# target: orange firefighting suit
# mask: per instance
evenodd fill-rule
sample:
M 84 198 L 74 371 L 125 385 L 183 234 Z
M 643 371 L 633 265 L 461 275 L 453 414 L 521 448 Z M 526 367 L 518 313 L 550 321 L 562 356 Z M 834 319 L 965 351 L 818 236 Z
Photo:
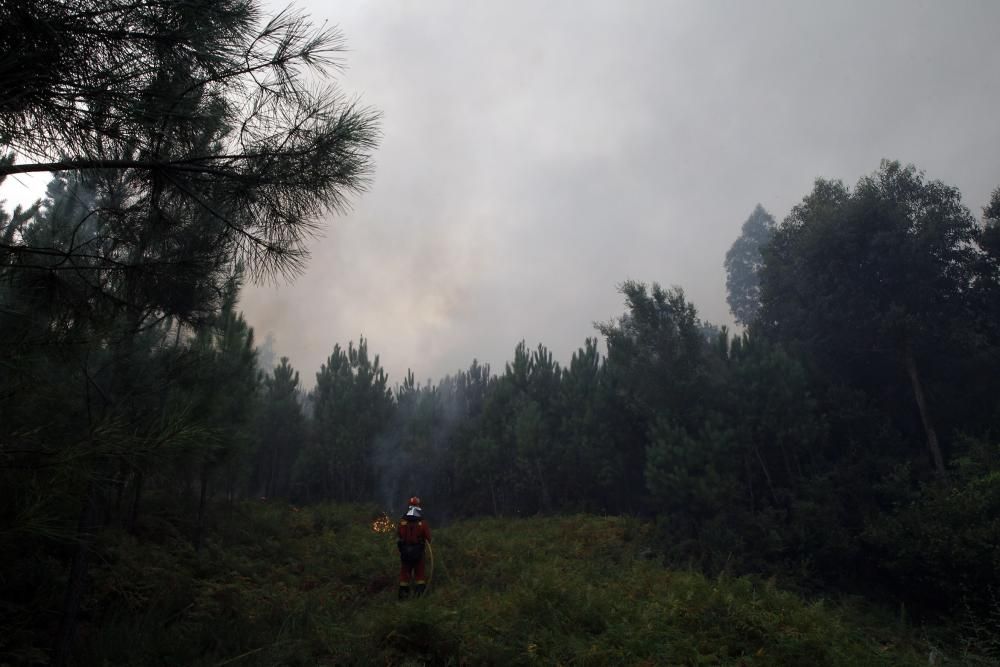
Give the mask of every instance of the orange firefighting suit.
M 413 545 L 431 541 L 431 533 L 427 520 L 410 517 L 403 517 L 399 522 L 397 533 L 399 543 Z M 401 557 L 400 588 L 410 587 L 411 579 L 421 593 L 426 584 L 425 575 L 425 555 L 421 555 L 418 561 L 408 561 Z

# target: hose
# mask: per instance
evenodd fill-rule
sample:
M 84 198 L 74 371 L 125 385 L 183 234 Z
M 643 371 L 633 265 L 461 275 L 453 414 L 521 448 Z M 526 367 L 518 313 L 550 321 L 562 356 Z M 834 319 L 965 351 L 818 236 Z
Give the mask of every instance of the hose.
M 434 554 L 430 542 L 425 542 L 428 555 L 428 569 L 426 575 L 426 585 L 428 589 L 430 588 L 434 571 Z

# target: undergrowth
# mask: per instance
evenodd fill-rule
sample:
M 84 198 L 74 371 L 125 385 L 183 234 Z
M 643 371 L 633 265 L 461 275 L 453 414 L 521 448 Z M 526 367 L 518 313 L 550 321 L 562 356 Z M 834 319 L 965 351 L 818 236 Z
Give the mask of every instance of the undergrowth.
M 471 520 L 435 530 L 433 575 L 427 596 L 403 602 L 396 600 L 398 562 L 393 535 L 372 532 L 375 507 L 327 506 L 299 509 L 277 504 L 238 504 L 196 554 L 180 536 L 138 540 L 126 533 L 105 533 L 99 546 L 79 639 L 78 663 L 101 665 L 534 665 L 927 665 L 930 651 L 955 664 L 972 664 L 974 657 L 933 648 L 919 630 L 873 612 L 821 601 L 807 602 L 769 582 L 726 576 L 714 578 L 664 568 L 647 545 L 649 527 L 629 518 L 582 516 L 554 518 Z

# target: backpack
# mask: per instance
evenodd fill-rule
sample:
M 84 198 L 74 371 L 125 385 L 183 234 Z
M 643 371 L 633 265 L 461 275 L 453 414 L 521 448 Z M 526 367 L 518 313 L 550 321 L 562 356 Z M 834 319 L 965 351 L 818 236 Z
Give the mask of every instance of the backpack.
M 414 564 L 420 561 L 424 555 L 425 545 L 422 533 L 416 542 L 407 542 L 402 539 L 397 540 L 397 546 L 400 553 L 401 559 L 404 563 L 410 564 Z M 420 521 L 415 525 L 420 525 Z

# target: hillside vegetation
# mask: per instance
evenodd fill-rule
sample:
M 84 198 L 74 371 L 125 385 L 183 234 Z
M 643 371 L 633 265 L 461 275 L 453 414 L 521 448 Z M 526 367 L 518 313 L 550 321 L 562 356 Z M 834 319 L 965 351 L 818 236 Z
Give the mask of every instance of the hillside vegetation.
M 372 531 L 375 506 L 327 505 L 300 509 L 277 503 L 245 503 L 215 514 L 217 522 L 199 556 L 168 522 L 145 526 L 152 539 L 139 540 L 125 533 L 104 533 L 84 610 L 79 661 L 85 664 L 173 665 L 534 664 L 593 665 L 926 665 L 931 650 L 967 665 L 973 658 L 933 648 L 917 629 L 824 601 L 807 602 L 769 582 L 724 576 L 714 578 L 665 568 L 648 547 L 652 527 L 630 518 L 585 516 L 546 518 L 468 520 L 435 530 L 433 575 L 427 597 L 398 602 L 394 535 Z M 55 607 L 59 585 L 50 585 L 51 599 L 34 601 L 38 607 Z M 29 662 L 31 653 L 7 657 Z

